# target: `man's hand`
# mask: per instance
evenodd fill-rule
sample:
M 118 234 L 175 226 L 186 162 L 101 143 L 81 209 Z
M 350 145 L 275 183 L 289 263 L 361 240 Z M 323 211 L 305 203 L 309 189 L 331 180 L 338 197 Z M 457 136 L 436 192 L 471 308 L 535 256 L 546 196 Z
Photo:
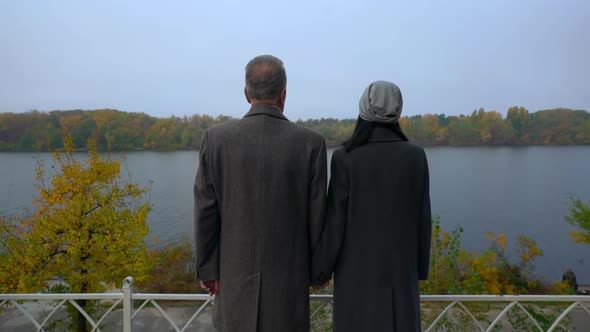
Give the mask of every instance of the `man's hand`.
M 210 280 L 206 281 L 200 281 L 200 285 L 202 289 L 206 290 L 209 294 L 210 296 L 217 295 L 219 292 L 219 280 Z

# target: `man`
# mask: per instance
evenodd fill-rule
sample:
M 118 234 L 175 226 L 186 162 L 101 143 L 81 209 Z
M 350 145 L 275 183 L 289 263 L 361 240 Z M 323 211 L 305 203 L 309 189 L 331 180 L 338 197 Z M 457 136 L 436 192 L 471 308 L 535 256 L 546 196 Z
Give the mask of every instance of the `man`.
M 197 250 L 197 271 L 202 287 L 216 296 L 213 317 L 214 326 L 221 332 L 278 331 L 309 331 L 309 260 L 322 228 L 326 186 L 326 149 L 324 139 L 317 133 L 289 122 L 283 114 L 286 96 L 286 74 L 282 61 L 274 56 L 264 55 L 252 59 L 246 67 L 244 94 L 251 107 L 249 111 L 242 119 L 209 129 L 204 135 L 200 151 L 199 167 L 194 187 L 195 201 L 195 226 Z

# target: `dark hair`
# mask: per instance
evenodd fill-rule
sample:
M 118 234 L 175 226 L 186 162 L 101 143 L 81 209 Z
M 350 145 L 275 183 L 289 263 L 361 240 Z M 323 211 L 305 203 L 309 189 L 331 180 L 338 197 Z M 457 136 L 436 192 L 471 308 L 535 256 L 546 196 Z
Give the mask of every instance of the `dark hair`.
M 342 144 L 346 152 L 349 152 L 356 148 L 361 146 L 367 143 L 375 127 L 381 127 L 388 128 L 399 135 L 404 141 L 408 141 L 407 136 L 403 132 L 399 123 L 389 124 L 374 122 L 367 121 L 362 119 L 363 118 L 358 117 L 355 128 L 351 137 L 344 142 Z
M 250 98 L 261 100 L 277 98 L 282 89 L 286 87 L 287 78 L 286 77 L 286 72 L 282 61 L 278 58 L 271 55 L 262 55 L 254 58 L 248 63 L 245 69 L 245 83 L 247 92 Z

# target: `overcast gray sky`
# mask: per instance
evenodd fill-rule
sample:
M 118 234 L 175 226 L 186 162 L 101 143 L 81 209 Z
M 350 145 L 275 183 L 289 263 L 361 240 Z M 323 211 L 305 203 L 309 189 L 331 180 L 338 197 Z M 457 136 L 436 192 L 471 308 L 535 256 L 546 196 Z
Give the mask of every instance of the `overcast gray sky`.
M 21 112 L 29 110 L 80 109 L 110 108 L 159 116 L 201 114 L 241 116 L 249 109 L 242 92 L 245 63 L 256 55 L 270 53 L 284 60 L 288 77 L 288 95 L 285 113 L 290 119 L 327 117 L 354 118 L 358 113 L 358 99 L 363 89 L 372 81 L 381 79 L 396 82 L 404 94 L 404 115 L 431 113 L 466 114 L 480 107 L 505 113 L 510 105 L 524 106 L 532 110 L 560 107 L 590 110 L 590 0 L 395 1 L 391 0 L 336 1 L 328 0 L 268 1 L 56 1 L 0 0 L 0 112 Z

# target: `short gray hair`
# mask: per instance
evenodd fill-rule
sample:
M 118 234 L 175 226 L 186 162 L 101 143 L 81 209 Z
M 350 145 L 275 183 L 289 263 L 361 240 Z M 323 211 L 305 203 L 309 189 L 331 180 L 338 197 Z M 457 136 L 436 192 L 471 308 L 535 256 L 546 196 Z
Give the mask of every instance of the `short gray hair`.
M 260 100 L 277 98 L 282 89 L 286 87 L 287 80 L 286 73 L 283 63 L 280 59 L 271 55 L 261 55 L 252 59 L 246 66 L 245 81 L 247 93 L 250 98 Z

